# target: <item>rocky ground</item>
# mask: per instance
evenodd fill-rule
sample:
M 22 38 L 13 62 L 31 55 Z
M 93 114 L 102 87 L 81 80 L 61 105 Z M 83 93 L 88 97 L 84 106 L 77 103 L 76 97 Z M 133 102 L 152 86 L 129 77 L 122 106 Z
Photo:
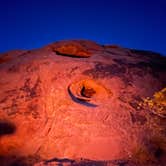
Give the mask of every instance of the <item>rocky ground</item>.
M 99 45 L 94 42 L 85 40 L 71 40 L 69 41 L 62 41 L 51 44 L 39 49 L 29 50 L 21 50 L 11 51 L 0 55 L 0 160 L 1 166 L 47 166 L 58 165 L 64 166 L 68 165 L 79 166 L 89 165 L 100 166 L 162 166 L 166 161 L 166 89 L 166 57 L 154 52 L 123 48 L 115 45 Z

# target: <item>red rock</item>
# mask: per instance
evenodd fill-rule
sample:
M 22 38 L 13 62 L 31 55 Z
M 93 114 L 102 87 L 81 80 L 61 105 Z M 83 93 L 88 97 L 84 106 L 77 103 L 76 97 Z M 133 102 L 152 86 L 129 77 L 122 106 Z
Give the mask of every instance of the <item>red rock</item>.
M 76 160 L 80 158 L 89 159 L 88 162 L 93 163 L 103 161 L 99 164 L 110 163 L 113 165 L 117 165 L 116 161 L 121 162 L 136 163 L 139 165 L 158 165 L 163 163 L 166 155 L 165 136 L 163 131 L 165 130 L 165 119 L 153 114 L 148 108 L 145 109 L 138 104 L 146 97 L 153 97 L 154 94 L 164 88 L 166 84 L 166 58 L 155 53 L 121 48 L 107 49 L 93 42 L 80 40 L 81 41 L 64 41 L 51 44 L 43 48 L 21 53 L 16 52 L 14 56 L 9 53 L 5 53 L 13 60 L 6 60 L 0 63 L 0 145 L 0 162 L 2 166 L 7 166 L 12 164 L 27 163 L 34 163 L 54 158 L 63 159 Z M 79 52 L 84 51 L 90 53 L 91 58 L 76 58 L 57 55 L 55 49 L 67 46 L 69 42 L 73 46 L 70 53 L 74 56 L 87 55 Z M 68 54 L 65 50 L 63 53 Z
M 112 48 L 110 49 L 114 48 L 117 49 L 121 47 L 118 45 L 104 45 L 104 48 Z
M 63 55 L 77 57 L 90 57 L 91 55 L 92 54 L 85 49 L 79 45 L 75 44 L 66 44 L 64 45 L 63 45 L 59 47 L 52 49 L 59 55 Z
M 89 50 L 91 49 L 93 50 L 95 48 L 99 48 L 99 46 L 95 43 L 88 41 L 85 42 L 81 41 L 72 40 L 70 41 L 63 41 L 57 42 L 53 44 L 51 44 L 48 46 L 46 47 L 54 51 L 59 55 L 69 56 L 74 57 L 86 57 L 84 58 L 92 56 L 92 51 Z M 88 46 L 89 43 L 89 47 Z M 88 48 L 90 47 L 90 49 Z
M 102 103 L 103 99 L 104 101 L 110 98 L 112 94 L 111 92 L 112 91 L 107 89 L 102 85 L 98 84 L 97 81 L 90 79 L 86 79 L 78 82 L 74 82 L 70 85 L 69 86 L 69 90 L 71 94 L 72 95 L 79 100 L 83 101 L 87 101 L 91 103 L 97 104 L 99 103 L 97 102 Z

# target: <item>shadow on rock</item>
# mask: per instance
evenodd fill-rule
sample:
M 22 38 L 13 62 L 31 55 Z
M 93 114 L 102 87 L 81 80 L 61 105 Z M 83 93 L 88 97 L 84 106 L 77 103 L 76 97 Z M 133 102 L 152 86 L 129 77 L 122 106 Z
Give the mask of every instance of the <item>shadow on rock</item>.
M 18 156 L 14 155 L 10 156 L 11 155 L 7 156 L 0 156 L 0 166 L 32 166 L 36 163 L 40 162 L 41 160 L 42 159 L 38 156 Z
M 0 137 L 4 135 L 12 134 L 16 131 L 16 127 L 13 123 L 6 121 L 0 121 Z

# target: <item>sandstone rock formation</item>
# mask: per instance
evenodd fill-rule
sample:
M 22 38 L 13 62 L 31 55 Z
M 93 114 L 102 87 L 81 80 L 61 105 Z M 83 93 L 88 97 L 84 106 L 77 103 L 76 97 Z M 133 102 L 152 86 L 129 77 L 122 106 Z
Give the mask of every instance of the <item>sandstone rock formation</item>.
M 57 55 L 62 55 L 64 56 L 86 58 L 92 56 L 92 52 L 90 51 L 97 50 L 101 50 L 100 46 L 93 42 L 81 40 L 79 42 L 76 40 L 73 40 L 69 41 L 60 41 L 53 44 L 48 45 L 47 48 L 51 49 L 52 51 L 56 52 Z
M 153 52 L 136 50 L 113 46 L 102 46 L 91 41 L 81 40 L 73 40 L 71 41 L 62 41 L 51 44 L 42 48 L 28 51 L 13 51 L 0 55 L 0 162 L 0 166 L 33 165 L 37 166 L 41 165 L 45 166 L 54 165 L 84 165 L 137 166 L 149 166 L 164 165 L 166 158 L 166 138 L 165 104 L 166 70 L 166 57 Z

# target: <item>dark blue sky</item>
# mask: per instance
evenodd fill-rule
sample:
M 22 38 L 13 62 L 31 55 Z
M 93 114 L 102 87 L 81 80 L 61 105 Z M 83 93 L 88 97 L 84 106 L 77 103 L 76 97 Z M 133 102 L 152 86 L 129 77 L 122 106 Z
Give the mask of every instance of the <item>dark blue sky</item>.
M 117 44 L 125 47 L 149 50 L 151 50 L 162 53 L 166 55 L 166 0 L 1 0 L 0 5 L 0 52 L 2 52 L 14 49 L 28 49 L 37 48 L 52 42 L 64 39 L 88 39 L 93 40 L 102 44 Z

